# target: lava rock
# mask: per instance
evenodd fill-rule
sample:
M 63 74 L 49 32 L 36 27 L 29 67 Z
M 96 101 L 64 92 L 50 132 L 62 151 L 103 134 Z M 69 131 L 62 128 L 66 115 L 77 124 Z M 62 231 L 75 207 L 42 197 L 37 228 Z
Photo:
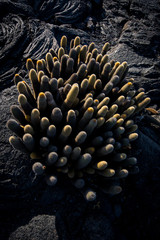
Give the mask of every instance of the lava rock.
M 39 215 L 34 217 L 29 221 L 29 223 L 24 226 L 19 227 L 19 228 L 10 235 L 9 240 L 20 240 L 25 239 L 23 240 L 33 239 L 37 240 L 41 239 L 48 240 L 57 240 L 59 239 L 55 223 L 55 216 L 43 215 Z

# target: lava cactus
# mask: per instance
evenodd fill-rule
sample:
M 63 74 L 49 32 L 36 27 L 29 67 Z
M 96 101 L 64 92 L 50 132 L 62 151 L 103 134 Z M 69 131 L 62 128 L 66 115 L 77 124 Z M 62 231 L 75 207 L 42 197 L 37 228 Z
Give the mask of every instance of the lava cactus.
M 24 81 L 20 75 L 16 74 L 14 80 L 19 93 L 18 101 L 19 105 L 15 105 L 11 106 L 11 112 L 14 118 L 9 120 L 7 123 L 8 128 L 15 133 L 16 136 L 10 136 L 9 141 L 13 147 L 21 151 L 29 154 L 33 162 L 32 170 L 37 175 L 44 175 L 47 184 L 51 186 L 55 185 L 58 177 L 64 176 L 68 177 L 75 187 L 82 190 L 87 200 L 92 202 L 96 197 L 96 192 L 92 187 L 98 185 L 102 187 L 104 191 L 112 195 L 117 194 L 122 190 L 119 184 L 121 179 L 126 177 L 128 173 L 137 171 L 137 159 L 130 155 L 131 142 L 137 139 L 138 135 L 136 132 L 138 126 L 134 123 L 133 116 L 143 110 L 150 101 L 145 95 L 143 89 L 135 90 L 134 85 L 134 79 L 130 78 L 126 78 L 128 67 L 126 62 L 121 63 L 110 60 L 107 54 L 109 46 L 109 42 L 104 45 L 100 54 L 94 44 L 86 45 L 81 45 L 80 40 L 78 36 L 70 42 L 70 48 L 68 52 L 67 37 L 63 36 L 60 43 L 60 47 L 57 53 L 51 48 L 44 58 L 35 62 L 27 58 L 26 67 L 29 72 L 29 78 L 31 85 Z

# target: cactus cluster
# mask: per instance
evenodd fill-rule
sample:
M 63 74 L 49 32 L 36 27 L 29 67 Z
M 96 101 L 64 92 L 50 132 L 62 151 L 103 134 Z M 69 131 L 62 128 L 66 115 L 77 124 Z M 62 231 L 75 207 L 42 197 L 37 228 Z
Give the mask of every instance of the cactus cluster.
M 107 52 L 109 48 L 109 43 L 105 43 L 100 54 L 92 41 L 89 46 L 81 44 L 78 36 L 71 40 L 70 45 L 70 49 L 67 43 L 67 36 L 62 36 L 60 43 L 60 47 L 57 53 L 51 48 L 44 58 L 36 62 L 27 58 L 26 67 L 29 72 L 29 78 L 31 85 L 24 81 L 20 75 L 16 74 L 14 80 L 19 93 L 18 100 L 20 106 L 14 104 L 10 109 L 14 119 L 8 120 L 7 125 L 10 130 L 14 132 L 16 136 L 10 136 L 9 141 L 13 147 L 21 151 L 29 154 L 33 162 L 32 170 L 37 175 L 44 175 L 47 184 L 51 186 L 55 185 L 57 181 L 57 177 L 63 176 L 67 176 L 76 187 L 84 192 L 85 198 L 89 201 L 96 199 L 96 193 L 90 186 L 95 186 L 95 182 L 100 182 L 101 187 L 108 193 L 113 195 L 119 193 L 122 189 L 119 184 L 120 180 L 126 177 L 128 173 L 137 171 L 136 158 L 130 155 L 131 142 L 137 139 L 138 135 L 136 132 L 138 126 L 134 123 L 133 116 L 138 113 L 149 104 L 150 100 L 145 94 L 144 89 L 135 90 L 132 78 L 126 78 L 128 67 L 126 62 L 121 63 L 110 60 Z

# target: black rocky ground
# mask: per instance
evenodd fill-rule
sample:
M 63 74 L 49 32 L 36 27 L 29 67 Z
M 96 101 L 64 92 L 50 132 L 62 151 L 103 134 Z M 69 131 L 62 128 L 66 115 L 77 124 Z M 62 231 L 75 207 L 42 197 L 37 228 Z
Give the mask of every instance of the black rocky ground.
M 68 1 L 48 0 L 22 0 L 12 1 L 0 1 L 0 91 L 0 152 L 0 240 L 21 240 L 55 240 L 59 239 L 66 240 L 98 240 L 125 240 L 160 239 L 160 230 L 159 226 L 160 216 L 160 116 L 152 113 L 145 113 L 137 119 L 139 126 L 139 138 L 133 146 L 133 153 L 138 159 L 140 173 L 135 176 L 129 176 L 124 183 L 124 190 L 119 196 L 109 197 L 99 191 L 96 202 L 87 203 L 81 194 L 66 182 L 61 181 L 54 189 L 46 186 L 42 179 L 35 179 L 31 171 L 31 162 L 28 157 L 15 150 L 9 145 L 8 140 L 11 133 L 5 126 L 7 121 L 10 117 L 9 106 L 17 102 L 17 91 L 13 83 L 14 73 L 20 73 L 25 79 L 26 75 L 25 62 L 28 56 L 35 60 L 44 57 L 48 50 L 52 47 L 56 50 L 62 35 L 66 35 L 70 40 L 78 34 L 81 38 L 83 43 L 95 42 L 99 50 L 106 41 L 111 43 L 110 58 L 121 62 L 125 60 L 129 65 L 129 71 L 128 76 L 135 78 L 137 87 L 144 87 L 152 100 L 151 106 L 159 112 L 160 106 L 160 4 L 158 0 L 136 0 L 102 1 L 92 0 L 88 1 L 82 0 L 72 0 Z M 158 122 L 153 124 L 153 118 Z

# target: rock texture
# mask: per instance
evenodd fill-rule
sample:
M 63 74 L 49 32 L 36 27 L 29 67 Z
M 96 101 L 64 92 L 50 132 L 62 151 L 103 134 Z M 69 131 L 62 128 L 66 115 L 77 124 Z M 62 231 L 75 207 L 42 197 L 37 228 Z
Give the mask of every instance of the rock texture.
M 1 153 L 0 158 L 0 209 L 1 213 L 0 220 L 0 239 L 4 240 L 9 239 L 37 239 L 57 240 L 56 239 L 70 240 L 119 239 L 125 240 L 136 239 L 160 239 L 160 231 L 158 223 L 160 219 L 160 211 L 159 207 L 160 197 L 159 189 L 160 177 L 160 89 L 160 6 L 159 0 L 142 0 L 100 1 L 92 0 L 88 1 L 78 0 L 67 1 L 35 0 L 9 1 L 0 1 L 0 89 L 0 133 L 1 137 L 0 144 Z M 83 43 L 95 42 L 99 50 L 107 40 L 111 45 L 109 53 L 110 58 L 121 62 L 126 60 L 130 66 L 128 76 L 135 78 L 137 87 L 144 87 L 152 100 L 151 105 L 152 109 L 145 112 L 137 120 L 139 127 L 139 138 L 134 145 L 132 151 L 137 158 L 140 171 L 138 175 L 130 176 L 124 183 L 123 192 L 118 196 L 110 198 L 99 190 L 97 201 L 87 204 L 81 194 L 62 180 L 54 189 L 46 186 L 41 178 L 35 178 L 31 170 L 32 163 L 28 157 L 12 149 L 8 142 L 10 131 L 4 126 L 10 117 L 9 106 L 17 102 L 17 91 L 13 83 L 14 73 L 20 73 L 22 77 L 26 79 L 25 59 L 30 57 L 34 60 L 44 57 L 47 51 L 52 47 L 56 50 L 62 35 L 66 34 L 69 40 L 78 35 L 82 38 Z
M 11 240 L 18 240 L 23 238 L 24 240 L 33 239 L 47 239 L 45 240 L 53 239 L 57 240 L 59 239 L 58 236 L 55 226 L 55 216 L 43 215 L 39 215 L 31 219 L 27 225 L 20 227 L 14 232 L 13 232 L 9 238 Z

